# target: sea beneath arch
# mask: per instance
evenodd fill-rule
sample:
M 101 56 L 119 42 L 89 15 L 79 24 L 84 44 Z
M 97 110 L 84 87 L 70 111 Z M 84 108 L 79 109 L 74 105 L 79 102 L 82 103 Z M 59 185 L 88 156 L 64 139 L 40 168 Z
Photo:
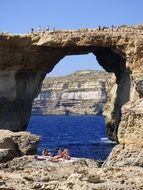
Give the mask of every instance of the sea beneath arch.
M 111 141 L 107 138 L 105 122 L 103 117 L 99 116 L 32 116 L 30 120 L 29 127 L 28 125 L 27 131 L 31 132 L 31 133 L 39 135 L 41 137 L 41 141 L 38 148 L 38 155 L 41 155 L 43 149 L 46 148 L 54 155 L 57 153 L 55 151 L 56 147 L 60 147 L 61 149 L 68 148 L 72 157 L 83 158 L 89 158 L 99 160 L 105 160 L 108 156 L 110 153 L 112 149 L 116 144 L 116 143 Z

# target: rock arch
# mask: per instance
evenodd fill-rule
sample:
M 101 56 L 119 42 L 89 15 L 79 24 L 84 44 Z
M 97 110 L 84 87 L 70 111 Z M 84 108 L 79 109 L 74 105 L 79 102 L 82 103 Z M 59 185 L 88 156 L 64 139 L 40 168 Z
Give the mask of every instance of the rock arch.
M 104 113 L 107 119 L 108 133 L 110 138 L 118 140 L 120 144 L 142 142 L 143 138 L 142 133 L 138 133 L 137 128 L 140 132 L 143 125 L 137 123 L 134 119 L 139 113 L 142 117 L 143 111 L 138 112 L 136 108 L 138 104 L 142 102 L 142 93 L 143 95 L 142 84 L 143 79 L 142 75 L 143 69 L 142 63 L 143 61 L 142 47 L 143 49 L 143 30 L 141 26 L 136 27 L 132 27 L 116 28 L 113 30 L 107 28 L 103 30 L 93 29 L 84 29 L 72 31 L 46 31 L 23 35 L 0 34 L 0 108 L 1 106 L 0 115 L 0 128 L 8 129 L 15 131 L 25 130 L 29 120 L 33 99 L 36 97 L 40 90 L 41 84 L 46 74 L 51 71 L 58 62 L 67 55 L 74 55 L 92 53 L 96 56 L 99 63 L 106 71 L 115 73 L 116 79 L 116 84 L 112 84 L 114 89 L 108 104 L 107 105 Z M 127 109 L 131 110 L 129 116 Z M 133 125 L 135 124 L 136 124 L 136 129 Z

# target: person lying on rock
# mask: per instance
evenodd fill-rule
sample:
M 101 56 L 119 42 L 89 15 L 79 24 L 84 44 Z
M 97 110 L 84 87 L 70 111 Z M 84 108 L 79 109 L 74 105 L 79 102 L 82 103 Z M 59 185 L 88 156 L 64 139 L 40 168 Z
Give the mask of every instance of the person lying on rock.
M 49 149 L 44 149 L 42 152 L 42 156 L 51 156 L 51 153 L 47 150 Z
M 58 159 L 62 158 L 66 160 L 70 160 L 69 151 L 66 147 L 63 151 L 59 148 L 56 148 L 57 152 L 57 155 L 53 157 L 53 161 L 60 160 Z
M 63 159 L 68 160 L 70 160 L 69 150 L 66 148 L 65 148 L 62 153 Z
M 54 156 L 53 159 L 55 161 L 60 159 L 61 157 L 62 159 L 62 150 L 61 149 L 57 147 L 56 149 L 57 153 L 58 154 Z

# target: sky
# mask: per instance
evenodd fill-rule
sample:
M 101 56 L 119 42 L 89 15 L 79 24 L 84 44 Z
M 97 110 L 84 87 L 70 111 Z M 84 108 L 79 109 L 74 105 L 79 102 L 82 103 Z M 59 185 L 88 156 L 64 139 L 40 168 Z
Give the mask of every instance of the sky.
M 39 25 L 43 28 L 58 29 L 68 29 L 91 28 L 95 28 L 99 26 L 112 26 L 110 25 L 118 26 L 126 24 L 127 25 L 132 25 L 143 24 L 143 0 L 0 0 L 0 32 L 23 33 L 31 32 L 31 28 L 37 29 Z M 49 76 L 59 76 L 66 75 L 72 73 L 77 70 L 89 69 L 90 70 L 98 70 L 102 69 L 96 61 L 96 57 L 91 54 L 87 55 L 67 56 L 57 64 Z

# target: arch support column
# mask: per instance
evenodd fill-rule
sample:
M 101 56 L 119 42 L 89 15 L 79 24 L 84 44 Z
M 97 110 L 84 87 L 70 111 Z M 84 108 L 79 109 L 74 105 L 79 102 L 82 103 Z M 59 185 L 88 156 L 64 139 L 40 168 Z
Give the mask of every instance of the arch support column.
M 42 82 L 46 74 L 46 72 L 38 71 L 0 71 L 0 129 L 9 129 L 12 131 L 18 131 L 25 130 L 27 127 L 31 114 L 31 110 L 33 101 L 36 96 L 40 91 Z

